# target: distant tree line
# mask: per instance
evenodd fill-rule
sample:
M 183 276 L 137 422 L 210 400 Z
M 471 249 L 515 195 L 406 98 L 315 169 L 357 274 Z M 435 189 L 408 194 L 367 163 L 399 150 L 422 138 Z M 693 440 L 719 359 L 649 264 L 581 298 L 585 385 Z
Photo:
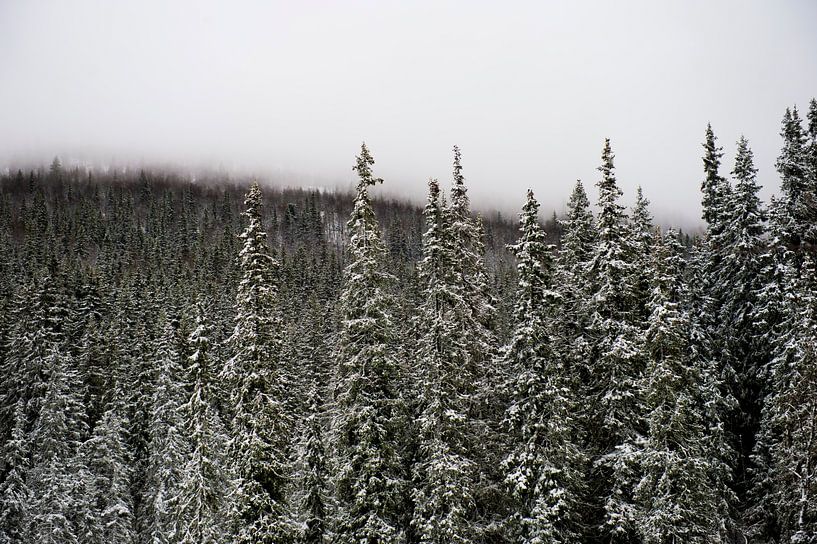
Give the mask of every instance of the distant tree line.
M 472 213 L 460 150 L 455 146 L 450 190 L 429 179 L 426 207 L 371 198 L 371 189 L 381 183 L 365 143 L 355 161 L 358 184 L 353 194 L 268 188 L 236 182 L 204 183 L 163 172 L 89 171 L 65 167 L 56 159 L 48 169 L 8 172 L 0 180 L 0 543 L 350 543 L 817 543 L 817 101 L 812 100 L 805 121 L 794 107 L 783 115 L 778 194 L 764 205 L 749 143 L 741 136 L 730 176 L 722 174 L 722 151 L 710 126 L 705 130 L 701 190 L 706 231 L 694 237 L 656 227 L 641 189 L 629 209 L 622 205 L 610 140 L 603 143 L 595 213 L 581 182 L 575 184 L 564 217 L 541 222 L 539 202 L 528 190 L 517 225 Z

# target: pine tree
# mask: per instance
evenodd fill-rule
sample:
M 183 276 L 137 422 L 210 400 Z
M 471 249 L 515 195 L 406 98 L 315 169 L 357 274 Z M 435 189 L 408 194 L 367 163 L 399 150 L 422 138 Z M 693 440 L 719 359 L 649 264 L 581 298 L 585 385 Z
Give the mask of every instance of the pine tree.
M 326 462 L 326 451 L 323 440 L 323 432 L 320 412 L 322 405 L 319 389 L 316 383 L 313 383 L 309 403 L 309 414 L 304 426 L 301 448 L 300 463 L 300 509 L 303 526 L 300 542 L 304 544 L 322 544 L 327 541 L 328 534 L 327 517 L 328 508 Z
M 452 259 L 452 281 L 459 285 L 467 311 L 458 311 L 457 321 L 453 326 L 461 331 L 461 339 L 468 354 L 467 360 L 463 362 L 464 372 L 474 375 L 473 400 L 468 412 L 473 428 L 466 433 L 471 435 L 469 457 L 475 461 L 480 483 L 473 488 L 476 507 L 483 519 L 479 523 L 486 527 L 484 539 L 499 538 L 491 533 L 491 528 L 502 518 L 497 515 L 505 502 L 502 483 L 504 476 L 500 467 L 503 456 L 499 428 L 503 417 L 501 387 L 506 378 L 501 367 L 495 364 L 498 356 L 497 327 L 497 308 L 492 294 L 485 262 L 485 229 L 481 215 L 474 219 L 471 211 L 459 148 L 454 146 L 453 181 L 450 193 L 450 204 L 443 207 L 443 220 L 450 232 Z
M 812 377 L 814 332 L 813 293 L 815 286 L 814 260 L 808 248 L 813 237 L 816 188 L 811 179 L 807 143 L 798 114 L 796 109 L 785 111 L 782 134 L 784 146 L 776 165 L 781 176 L 781 194 L 770 206 L 771 251 L 765 256 L 763 273 L 765 281 L 759 295 L 757 324 L 766 348 L 762 353 L 768 362 L 758 373 L 765 396 L 759 430 L 752 455 L 752 488 L 746 516 L 750 535 L 760 542 L 807 542 L 815 537 L 815 513 L 807 506 L 814 496 L 815 454 L 813 419 L 814 403 L 809 400 L 814 386 Z
M 721 239 L 724 250 L 719 266 L 718 283 L 725 292 L 720 298 L 721 344 L 723 348 L 723 358 L 734 373 L 733 394 L 739 404 L 739 412 L 732 415 L 731 428 L 737 440 L 738 461 L 736 479 L 740 482 L 746 478 L 748 463 L 759 421 L 762 390 L 757 377 L 766 363 L 757 356 L 762 352 L 763 344 L 757 342 L 758 334 L 755 314 L 762 285 L 762 255 L 765 250 L 765 212 L 758 196 L 759 188 L 751 150 L 746 139 L 742 137 L 738 143 L 736 162 L 733 174 L 735 182 L 730 198 Z M 745 494 L 745 487 L 738 485 L 740 495 Z
M 544 232 L 538 220 L 539 205 L 530 190 L 521 215 L 520 240 L 511 249 L 517 258 L 518 284 L 514 334 L 505 354 L 506 364 L 511 370 L 510 396 L 512 400 L 506 416 L 506 422 L 512 435 L 512 450 L 505 460 L 506 480 L 514 500 L 514 541 L 527 543 L 574 542 L 579 539 L 579 505 L 583 490 L 582 471 L 585 460 L 579 445 L 578 422 L 575 416 L 575 390 L 574 375 L 565 363 L 563 352 L 565 348 L 557 318 L 562 300 L 553 287 L 552 247 L 547 245 Z
M 424 257 L 419 266 L 418 274 L 423 286 L 423 297 L 419 320 L 418 372 L 420 395 L 418 423 L 419 447 L 413 475 L 414 485 L 412 496 L 415 505 L 412 524 L 420 543 L 472 542 L 475 507 L 474 491 L 477 467 L 472 457 L 474 425 L 470 411 L 475 395 L 474 383 L 479 377 L 474 371 L 463 327 L 470 316 L 464 283 L 455 272 L 456 240 L 449 220 L 452 216 L 443 209 L 436 180 L 430 180 L 428 204 L 424 211 L 427 229 L 423 238 Z
M 48 357 L 48 379 L 41 409 L 30 435 L 30 453 L 36 455 L 26 476 L 26 482 L 30 489 L 30 502 L 24 509 L 30 514 L 26 522 L 26 541 L 48 544 L 71 544 L 79 542 L 76 517 L 80 504 L 76 482 L 79 478 L 81 465 L 77 456 L 79 446 L 87 431 L 79 377 L 71 361 L 55 348 Z
M 164 323 L 162 335 L 157 343 L 156 358 L 158 372 L 157 381 L 151 401 L 150 421 L 148 425 L 149 451 L 144 499 L 147 514 L 141 541 L 153 544 L 169 544 L 175 541 L 179 488 L 184 462 L 188 455 L 188 445 L 184 437 L 183 422 L 181 410 L 184 403 L 183 376 L 180 361 L 181 357 L 176 348 L 174 324 L 164 315 L 159 321 Z
M 735 464 L 735 452 L 729 431 L 726 425 L 726 419 L 737 410 L 737 402 L 732 393 L 732 380 L 731 365 L 724 365 L 713 347 L 711 333 L 714 329 L 708 312 L 712 307 L 706 280 L 709 252 L 705 240 L 698 239 L 691 249 L 687 262 L 687 272 L 685 276 L 685 293 L 684 310 L 689 318 L 690 332 L 687 346 L 690 364 L 701 369 L 701 397 L 699 401 L 707 428 L 707 449 L 709 453 L 708 466 L 712 490 L 718 500 L 716 516 L 720 523 L 720 538 L 724 541 L 734 541 L 739 538 L 736 510 L 737 498 L 733 490 L 733 468 Z
M 196 305 L 196 327 L 190 337 L 190 344 L 194 351 L 189 360 L 192 395 L 187 403 L 181 408 L 186 420 L 186 431 L 190 446 L 190 453 L 183 469 L 178 500 L 177 541 L 183 544 L 220 544 L 225 540 L 229 521 L 226 517 L 228 500 L 232 497 L 232 479 L 228 469 L 226 453 L 227 437 L 214 404 L 216 395 L 213 379 L 213 363 L 210 358 L 211 330 L 207 316 L 207 309 L 202 301 Z
M 611 146 L 607 139 L 602 154 L 601 179 L 597 184 L 599 192 L 598 237 L 589 269 L 592 279 L 590 335 L 592 339 L 591 360 L 595 360 L 593 392 L 595 411 L 592 427 L 596 430 L 592 440 L 598 455 L 597 497 L 605 497 L 603 531 L 613 542 L 630 542 L 634 537 L 633 506 L 631 496 L 634 476 L 627 453 L 642 429 L 642 408 L 637 389 L 637 380 L 643 365 L 639 344 L 639 327 L 635 291 L 634 253 L 632 238 L 628 235 L 624 208 L 617 202 L 622 193 L 616 183 Z
M 631 214 L 631 226 L 632 246 L 634 251 L 636 272 L 635 284 L 636 308 L 642 321 L 647 319 L 649 315 L 648 304 L 650 296 L 649 275 L 652 246 L 653 231 L 652 216 L 649 210 L 649 200 L 645 198 L 641 187 L 639 185 L 636 195 L 636 202 Z
M 283 543 L 291 539 L 294 530 L 287 505 L 287 497 L 291 468 L 289 460 L 293 421 L 287 402 L 288 376 L 281 360 L 281 338 L 283 326 L 278 306 L 278 262 L 272 255 L 262 223 L 262 195 L 258 183 L 253 183 L 245 201 L 248 224 L 241 236 L 244 245 L 239 255 L 239 265 L 242 275 L 237 294 L 235 328 L 229 342 L 234 355 L 227 362 L 222 373 L 231 390 L 229 411 L 232 415 L 231 455 L 241 479 L 241 504 L 236 506 L 241 528 L 239 538 L 241 542 L 268 542 Z
M 465 340 L 474 366 L 485 366 L 494 356 L 496 343 L 490 327 L 493 312 L 485 268 L 483 235 L 480 222 L 475 221 L 472 217 L 465 179 L 462 173 L 461 154 L 459 148 L 454 146 L 453 180 L 450 205 L 444 209 L 451 234 L 451 245 L 453 253 L 453 272 L 463 284 L 465 301 L 470 310 L 471 322 L 465 329 L 468 336 Z
M 10 439 L 3 445 L 2 451 L 4 464 L 7 468 L 0 486 L 0 544 L 22 544 L 26 542 L 27 530 L 27 521 L 30 515 L 29 508 L 32 500 L 31 491 L 26 480 L 26 475 L 29 464 L 29 448 L 28 437 L 25 432 L 25 404 L 23 399 L 19 399 L 16 406 Z
M 703 218 L 707 224 L 707 236 L 710 240 L 714 240 L 722 232 L 725 219 L 723 214 L 731 189 L 727 181 L 719 172 L 721 161 L 723 155 L 722 147 L 717 146 L 717 140 L 712 129 L 711 124 L 707 124 L 705 135 L 705 141 L 703 145 L 705 152 L 703 158 L 705 177 L 701 185 L 703 196 L 702 200 Z
M 558 285 L 562 300 L 561 311 L 561 322 L 566 340 L 572 344 L 562 355 L 566 366 L 572 370 L 577 394 L 586 395 L 594 372 L 590 355 L 589 328 L 592 311 L 589 301 L 592 286 L 588 280 L 590 263 L 596 242 L 596 227 L 588 198 L 581 182 L 577 181 L 567 205 L 567 216 L 561 222 L 563 233 L 560 250 L 558 254 L 555 285 Z M 578 406 L 579 416 L 585 427 L 593 416 L 587 406 Z
M 815 317 L 814 279 L 798 277 L 795 267 L 788 267 L 785 280 L 788 290 L 782 310 L 787 329 L 780 338 L 780 349 L 770 365 L 771 393 L 766 399 L 758 442 L 753 459 L 758 470 L 755 475 L 755 502 L 749 512 L 752 534 L 760 542 L 809 542 L 817 536 L 817 511 L 814 507 L 817 492 L 817 429 L 815 425 L 817 381 L 815 370 L 817 334 L 817 321 Z M 802 263 L 813 267 L 812 256 L 805 255 Z
M 786 212 L 780 216 L 785 217 L 781 230 L 783 241 L 789 250 L 797 253 L 801 243 L 807 240 L 813 240 L 815 235 L 814 226 L 817 222 L 817 200 L 814 186 L 809 179 L 809 168 L 807 150 L 807 140 L 797 108 L 786 110 L 782 123 L 781 134 L 784 144 L 776 163 L 776 167 L 781 177 L 781 191 L 784 195 L 780 202 Z
M 350 236 L 348 247 L 348 264 L 345 270 L 340 301 L 341 324 L 337 339 L 336 357 L 337 365 L 334 389 L 335 412 L 332 423 L 334 446 L 334 482 L 338 507 L 335 517 L 336 540 L 341 543 L 399 543 L 405 541 L 405 529 L 401 525 L 406 487 L 404 465 L 399 449 L 405 413 L 404 403 L 398 391 L 400 363 L 394 356 L 395 335 L 391 312 L 393 305 L 390 289 L 395 279 L 384 270 L 385 249 L 368 191 L 370 187 L 383 181 L 372 175 L 373 159 L 364 143 L 355 168 L 359 176 L 353 212 L 347 226 Z
M 644 544 L 675 542 L 704 543 L 719 542 L 718 493 L 713 487 L 708 466 L 713 455 L 708 449 L 707 430 L 702 398 L 703 369 L 689 358 L 690 320 L 682 305 L 682 249 L 674 232 L 670 231 L 663 237 L 657 234 L 653 269 L 654 275 L 645 346 L 647 366 L 641 387 L 647 413 L 648 435 L 638 443 L 634 455 L 642 478 L 634 490 L 638 507 L 636 524 Z
M 84 466 L 86 520 L 83 524 L 87 532 L 80 537 L 82 542 L 103 544 L 113 542 L 128 544 L 136 541 L 132 500 L 130 493 L 130 482 L 131 472 L 126 449 L 124 433 L 125 427 L 121 414 L 125 410 L 120 401 L 124 397 L 119 390 L 119 401 L 113 401 L 96 426 L 92 435 L 81 447 Z

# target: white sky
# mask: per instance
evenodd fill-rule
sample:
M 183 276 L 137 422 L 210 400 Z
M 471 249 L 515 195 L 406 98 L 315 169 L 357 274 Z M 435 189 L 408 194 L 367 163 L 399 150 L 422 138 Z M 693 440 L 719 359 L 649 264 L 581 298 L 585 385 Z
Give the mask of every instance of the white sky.
M 743 132 L 754 148 L 761 183 L 775 191 L 779 181 L 772 167 L 780 146 L 779 122 L 786 107 L 797 103 L 803 113 L 817 90 L 817 2 L 810 0 L 694 0 L 483 2 L 400 2 L 234 1 L 0 0 L 0 164 L 33 159 L 46 164 L 53 155 L 104 162 L 170 162 L 188 166 L 210 165 L 238 171 L 264 172 L 282 182 L 348 186 L 353 178 L 351 168 L 361 140 L 366 139 L 389 191 L 419 196 L 429 176 L 450 179 L 451 145 L 459 144 L 475 207 L 516 209 L 531 185 L 545 208 L 561 210 L 576 177 L 593 187 L 603 138 L 611 137 L 626 203 L 633 202 L 635 185 L 641 184 L 656 213 L 666 221 L 695 222 L 699 216 L 700 146 L 708 120 L 725 148 L 728 173 L 737 137 Z

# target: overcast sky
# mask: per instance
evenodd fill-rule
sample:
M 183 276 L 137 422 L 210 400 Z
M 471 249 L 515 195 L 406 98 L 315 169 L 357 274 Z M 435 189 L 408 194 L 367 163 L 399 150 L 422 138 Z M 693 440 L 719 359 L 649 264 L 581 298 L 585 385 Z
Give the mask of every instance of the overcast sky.
M 460 145 L 474 204 L 481 209 L 518 207 L 530 185 L 546 208 L 561 210 L 575 179 L 580 178 L 592 189 L 604 137 L 611 137 L 620 182 L 628 205 L 639 183 L 663 220 L 690 222 L 699 218 L 700 146 L 708 120 L 725 148 L 728 173 L 737 137 L 744 133 L 754 149 L 761 183 L 773 192 L 779 183 L 772 167 L 780 146 L 779 122 L 786 107 L 797 103 L 803 112 L 817 91 L 817 2 L 810 0 L 739 0 L 463 2 L 170 1 L 0 0 L 0 161 L 7 165 L 25 158 L 47 163 L 53 155 L 101 162 L 176 163 L 186 167 L 208 165 L 238 171 L 262 172 L 282 182 L 348 187 L 354 158 L 364 138 L 377 161 L 376 170 L 392 192 L 420 195 L 429 176 L 449 180 L 452 144 Z

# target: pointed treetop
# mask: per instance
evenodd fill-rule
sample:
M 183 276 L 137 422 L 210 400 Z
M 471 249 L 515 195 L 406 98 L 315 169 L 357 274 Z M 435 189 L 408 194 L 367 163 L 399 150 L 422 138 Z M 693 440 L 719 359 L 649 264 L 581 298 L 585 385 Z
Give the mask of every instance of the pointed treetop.
M 249 190 L 246 195 L 244 203 L 246 207 L 245 215 L 249 217 L 256 217 L 260 218 L 261 214 L 262 198 L 262 193 L 257 179 L 252 182 Z
M 645 197 L 641 186 L 639 185 L 636 192 L 636 202 L 634 208 L 633 216 L 636 221 L 646 221 L 648 224 L 652 219 L 649 209 L 650 201 Z
M 460 150 L 458 146 L 454 146 L 453 177 L 453 184 L 451 190 L 451 200 L 452 208 L 460 214 L 469 214 L 470 205 L 467 193 L 467 188 L 465 184 L 465 179 L 462 173 L 461 154 Z
M 735 166 L 732 172 L 736 179 L 741 180 L 754 180 L 757 172 L 757 168 L 755 168 L 753 160 L 753 152 L 749 146 L 748 141 L 744 136 L 741 136 L 737 143 L 737 150 Z
M 577 179 L 567 205 L 568 209 L 573 212 L 579 209 L 589 208 L 590 202 L 581 180 Z
M 701 185 L 701 190 L 703 194 L 702 205 L 703 209 L 702 217 L 710 226 L 714 226 L 718 221 L 719 210 L 722 204 L 722 191 L 725 180 L 719 173 L 720 164 L 723 154 L 722 147 L 717 146 L 717 139 L 709 122 L 705 134 L 703 163 L 704 167 L 705 177 Z
M 602 179 L 601 184 L 615 184 L 614 166 L 613 161 L 615 156 L 612 151 L 610 139 L 606 137 L 602 154 L 602 165 L 597 168 L 602 174 Z
M 808 129 L 809 134 L 813 140 L 817 140 L 817 99 L 812 98 L 809 105 L 809 110 L 807 116 L 809 122 Z
M 375 162 L 364 141 L 361 146 L 361 150 L 360 155 L 356 157 L 356 164 L 353 168 L 353 170 L 357 171 L 360 178 L 360 181 L 358 185 L 358 192 L 365 191 L 368 186 L 373 186 L 384 181 L 383 179 L 374 177 L 372 173 L 372 167 Z
M 623 207 L 617 202 L 623 193 L 617 184 L 614 172 L 615 167 L 613 161 L 614 157 L 609 139 L 605 139 L 605 142 L 602 154 L 602 164 L 598 169 L 602 174 L 601 179 L 597 182 L 598 192 L 598 205 L 600 209 L 599 222 L 603 236 L 607 236 L 611 234 L 610 229 L 614 228 L 621 220 L 623 216 Z
M 461 152 L 458 146 L 455 145 L 453 148 L 454 156 L 453 169 L 454 176 L 454 180 L 455 184 L 462 184 L 464 181 L 464 177 L 461 172 L 462 171 L 461 158 Z

